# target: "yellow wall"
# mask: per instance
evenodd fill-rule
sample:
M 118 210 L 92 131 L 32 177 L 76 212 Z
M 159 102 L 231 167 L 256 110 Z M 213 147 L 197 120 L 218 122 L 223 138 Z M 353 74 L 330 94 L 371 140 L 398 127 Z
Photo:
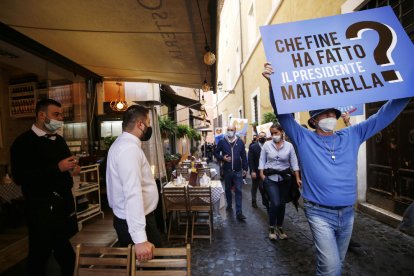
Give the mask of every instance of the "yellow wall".
M 290 22 L 315 18 L 339 14 L 341 13 L 341 6 L 346 0 L 288 0 L 280 1 L 280 6 L 277 5 L 278 1 L 265 0 L 267 1 L 255 0 L 251 1 L 240 1 L 241 5 L 242 21 L 242 36 L 243 63 L 241 75 L 237 76 L 237 81 L 235 85 L 236 94 L 227 95 L 218 105 L 218 114 L 223 113 L 223 121 L 225 125 L 229 113 L 234 115 L 238 113 L 238 109 L 243 103 L 244 96 L 244 106 L 245 118 L 248 118 L 250 124 L 252 121 L 251 98 L 253 92 L 259 90 L 260 92 L 260 113 L 259 117 L 263 120 L 263 114 L 267 112 L 272 112 L 268 91 L 268 86 L 267 82 L 261 75 L 266 59 L 261 39 L 253 48 L 249 47 L 250 43 L 248 40 L 248 14 L 253 3 L 256 19 L 256 34 L 260 37 L 259 26 L 267 24 L 274 24 Z M 229 63 L 234 56 L 228 51 L 221 50 L 221 53 L 227 53 L 223 56 L 219 55 L 218 60 L 223 63 Z M 220 22 L 220 30 L 223 30 L 222 26 L 226 24 L 230 26 L 235 19 L 227 17 L 225 18 L 221 17 Z M 300 123 L 306 124 L 309 117 L 308 112 L 303 112 L 296 116 L 300 119 Z M 218 80 L 224 79 L 225 72 L 225 67 L 218 65 Z M 235 27 L 230 34 L 236 41 L 240 34 L 233 33 L 241 31 Z M 250 127 L 247 137 L 247 141 L 251 140 L 252 134 L 252 130 Z M 340 119 L 338 126 L 340 128 L 344 126 Z M 228 3 L 233 1 L 226 1 L 224 5 Z M 225 45 L 219 45 L 219 47 L 225 47 Z M 265 22 L 270 18 L 270 22 Z

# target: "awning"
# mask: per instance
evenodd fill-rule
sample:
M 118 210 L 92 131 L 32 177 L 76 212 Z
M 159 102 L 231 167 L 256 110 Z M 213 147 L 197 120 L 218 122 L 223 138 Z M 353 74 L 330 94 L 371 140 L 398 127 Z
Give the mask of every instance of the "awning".
M 106 80 L 152 82 L 199 88 L 205 79 L 210 83 L 214 83 L 215 66 L 207 68 L 203 62 L 204 48 L 207 41 L 212 51 L 216 53 L 216 26 L 217 0 L 176 0 L 172 1 L 160 0 L 104 0 L 96 1 L 74 0 L 27 0 L 23 1 L 9 0 L 1 0 L 0 5 L 0 21 L 10 27 L 61 55 L 82 66 Z
M 175 93 L 171 87 L 167 85 L 162 85 L 161 88 L 160 92 L 161 100 L 162 103 L 177 104 L 191 108 L 196 110 L 201 111 L 201 104 L 199 101 L 189 98 L 181 96 Z

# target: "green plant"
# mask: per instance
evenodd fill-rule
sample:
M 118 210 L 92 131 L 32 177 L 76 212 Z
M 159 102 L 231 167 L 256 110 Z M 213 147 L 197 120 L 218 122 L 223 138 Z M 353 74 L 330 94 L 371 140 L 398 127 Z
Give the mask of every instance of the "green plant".
M 188 131 L 187 136 L 190 140 L 195 140 L 195 138 L 197 135 L 198 134 L 196 130 L 190 127 L 188 127 Z
M 178 139 L 184 138 L 186 135 L 189 139 L 190 138 L 189 136 L 190 128 L 189 126 L 180 124 L 181 125 L 177 125 L 177 130 L 176 134 Z
M 177 156 L 179 155 L 175 154 L 165 153 L 164 156 L 164 161 L 167 162 L 173 161 L 175 160 L 179 160 L 181 155 Z
M 169 135 L 175 135 L 177 132 L 177 126 L 176 122 L 171 119 L 171 118 L 167 116 L 163 116 L 163 117 L 160 116 L 158 117 L 159 121 L 159 126 L 161 134 L 163 137 L 167 137 Z
M 196 131 L 195 132 L 193 139 L 196 141 L 201 141 L 202 137 L 200 133 Z
M 270 122 L 274 123 L 278 122 L 278 121 L 275 114 L 272 112 L 267 112 L 263 114 L 263 117 L 262 124 L 265 124 Z
M 113 142 L 116 140 L 117 136 L 107 136 L 103 138 L 103 141 L 107 149 L 109 149 Z
M 252 121 L 251 126 L 255 128 L 256 126 L 257 128 L 258 124 L 257 122 L 253 122 Z

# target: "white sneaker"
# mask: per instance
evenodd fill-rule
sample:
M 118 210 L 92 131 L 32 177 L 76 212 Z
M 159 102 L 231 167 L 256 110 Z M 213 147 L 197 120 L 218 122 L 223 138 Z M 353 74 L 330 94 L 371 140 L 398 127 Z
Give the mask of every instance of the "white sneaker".
M 276 231 L 274 227 L 269 227 L 269 239 L 272 240 L 276 240 L 277 238 Z
M 278 235 L 279 239 L 283 239 L 282 240 L 287 238 L 288 237 L 284 231 L 283 231 L 282 227 L 278 227 L 277 230 L 277 237 Z

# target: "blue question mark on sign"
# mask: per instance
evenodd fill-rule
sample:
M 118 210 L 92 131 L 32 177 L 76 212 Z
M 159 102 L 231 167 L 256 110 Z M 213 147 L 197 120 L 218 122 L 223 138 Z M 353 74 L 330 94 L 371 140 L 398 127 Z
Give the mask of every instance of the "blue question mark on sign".
M 378 22 L 372 21 L 360 21 L 349 26 L 346 31 L 346 38 L 352 40 L 357 39 L 361 39 L 363 32 L 369 30 L 374 30 L 378 33 L 379 37 L 379 41 L 374 51 L 374 59 L 378 65 L 382 66 L 380 67 L 394 65 L 394 62 L 391 55 L 395 47 L 397 40 L 396 34 L 394 30 L 390 27 L 384 24 Z M 387 70 L 381 72 L 384 80 L 390 83 L 399 82 L 403 80 L 399 72 L 394 70 Z

